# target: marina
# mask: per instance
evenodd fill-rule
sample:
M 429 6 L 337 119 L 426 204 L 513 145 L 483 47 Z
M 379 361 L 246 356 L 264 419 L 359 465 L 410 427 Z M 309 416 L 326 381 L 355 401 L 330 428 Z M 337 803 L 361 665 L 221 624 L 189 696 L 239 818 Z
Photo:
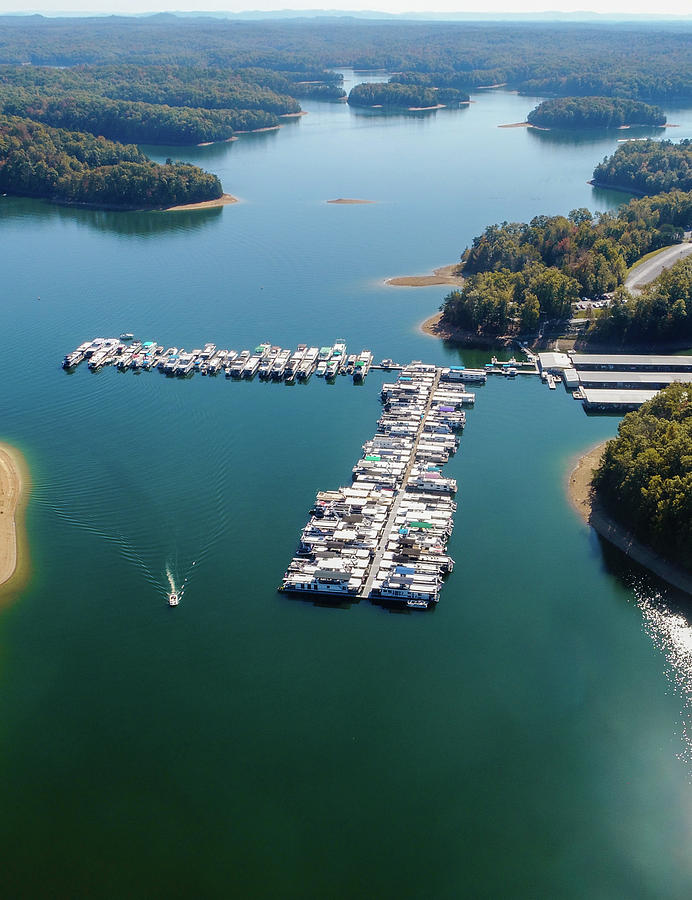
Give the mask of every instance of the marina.
M 384 384 L 380 393 L 384 408 L 374 436 L 362 446 L 363 455 L 353 467 L 351 485 L 318 493 L 296 553 L 284 575 L 280 590 L 300 594 L 330 596 L 335 599 L 368 597 L 374 602 L 422 610 L 438 602 L 444 577 L 452 571 L 454 562 L 445 549 L 453 528 L 457 482 L 443 475 L 441 469 L 457 449 L 466 418 L 464 407 L 473 405 L 475 397 L 451 369 L 414 362 L 401 368 L 397 381 Z
M 352 377 L 354 383 L 362 383 L 372 367 L 386 370 L 401 368 L 389 360 L 383 360 L 379 366 L 374 365 L 372 351 L 366 350 L 348 357 L 346 341 L 338 337 L 333 345 L 318 347 L 299 344 L 294 351 L 264 342 L 249 350 L 222 349 L 211 343 L 190 351 L 173 346 L 167 348 L 153 341 L 134 340 L 132 333 L 122 333 L 119 338 L 95 338 L 84 342 L 63 358 L 62 367 L 67 371 L 72 371 L 85 361 L 89 370 L 95 372 L 106 366 L 114 366 L 121 371 L 131 370 L 135 371 L 156 369 L 170 377 L 188 377 L 198 372 L 203 376 L 214 376 L 223 371 L 226 378 L 252 380 L 256 376 L 265 381 L 306 382 L 315 374 L 330 383 L 339 375 Z
M 538 368 L 541 379 L 553 391 L 561 380 L 574 399 L 580 400 L 587 413 L 627 412 L 635 409 L 654 397 L 661 389 L 674 382 L 692 384 L 692 356 L 685 355 L 611 354 L 584 354 L 570 351 L 566 353 L 556 352 L 546 352 L 538 354 Z
M 293 350 L 266 342 L 242 351 L 219 348 L 213 342 L 189 351 L 175 346 L 166 347 L 153 341 L 134 340 L 129 333 L 122 333 L 119 338 L 96 338 L 84 342 L 63 358 L 62 367 L 70 373 L 85 361 L 89 371 L 96 372 L 107 366 L 138 372 L 155 369 L 169 377 L 186 378 L 198 373 L 206 377 L 223 373 L 228 380 L 255 380 L 305 384 L 315 375 L 332 385 L 339 375 L 350 377 L 354 384 L 362 384 L 371 370 L 404 372 L 411 370 L 387 357 L 377 365 L 370 349 L 348 355 L 346 340 L 338 337 L 333 345 L 313 346 L 301 343 Z M 514 380 L 518 374 L 537 375 L 553 392 L 561 382 L 576 400 L 581 400 L 586 413 L 631 410 L 652 398 L 660 389 L 673 382 L 692 383 L 692 356 L 603 355 L 550 351 L 536 355 L 520 344 L 525 359 L 500 361 L 495 356 L 481 368 L 452 365 L 440 368 L 440 390 L 456 402 L 468 384 L 484 384 L 491 374 Z M 413 394 L 418 388 L 405 379 L 397 384 L 398 395 L 392 400 L 395 406 L 405 401 L 409 392 Z

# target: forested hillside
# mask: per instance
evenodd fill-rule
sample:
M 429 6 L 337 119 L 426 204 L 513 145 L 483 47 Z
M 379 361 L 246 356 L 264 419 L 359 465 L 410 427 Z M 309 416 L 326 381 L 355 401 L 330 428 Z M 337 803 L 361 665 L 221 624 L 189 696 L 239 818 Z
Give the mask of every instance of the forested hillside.
M 56 127 L 72 128 L 120 141 L 159 144 L 188 144 L 229 139 L 235 132 L 278 126 L 279 115 L 298 112 L 301 106 L 295 98 L 277 92 L 274 87 L 287 88 L 291 86 L 282 74 L 253 69 L 242 73 L 175 66 L 81 66 L 71 69 L 0 66 L 0 111 L 10 115 L 26 116 Z
M 678 142 L 649 140 L 627 142 L 621 145 L 612 156 L 608 157 L 594 169 L 593 178 L 597 184 L 647 194 L 654 194 L 664 191 L 678 190 L 687 191 L 692 190 L 692 139 L 686 139 Z
M 584 295 L 594 298 L 623 284 L 629 266 L 646 253 L 680 240 L 686 227 L 692 225 L 692 193 L 672 192 L 648 198 L 632 200 L 615 214 L 592 215 L 587 209 L 574 210 L 567 216 L 537 216 L 529 223 L 505 223 L 488 227 L 461 256 L 465 281 L 462 289 L 448 294 L 443 305 L 444 319 L 448 324 L 479 332 L 501 333 L 515 331 L 531 332 L 541 320 L 569 317 L 572 303 Z
M 0 116 L 0 191 L 9 194 L 45 198 L 60 202 L 119 208 L 160 208 L 216 199 L 222 195 L 222 186 L 216 177 L 194 166 L 175 163 L 160 165 L 150 161 L 136 146 L 119 144 L 87 134 L 52 128 L 33 121 L 16 117 Z
M 594 339 L 620 343 L 624 346 L 634 344 L 650 344 L 668 341 L 692 343 L 692 259 L 687 258 L 664 270 L 658 278 L 643 289 L 635 298 L 624 290 L 616 293 L 608 316 L 595 320 L 590 336 Z
M 667 123 L 666 115 L 660 107 L 633 100 L 603 97 L 589 97 L 579 98 L 572 97 L 545 100 L 529 113 L 527 120 L 530 124 L 540 127 L 583 128 L 604 128 L 621 127 L 627 125 L 652 125 L 659 126 Z
M 680 565 L 688 572 L 692 572 L 692 388 L 688 385 L 672 384 L 638 410 L 627 414 L 619 425 L 617 438 L 608 442 L 593 482 L 597 497 L 616 520 L 664 557 Z
M 692 30 L 688 24 L 619 24 L 373 21 L 353 19 L 327 19 L 267 21 L 226 21 L 158 16 L 149 18 L 49 19 L 38 17 L 4 17 L 0 34 L 0 62 L 41 66 L 72 66 L 83 64 L 185 65 L 220 70 L 254 67 L 281 72 L 295 83 L 317 81 L 337 87 L 325 77 L 313 78 L 309 74 L 340 66 L 366 69 L 381 68 L 400 73 L 432 73 L 436 87 L 449 75 L 457 89 L 502 83 L 529 94 L 568 96 L 610 96 L 661 101 L 692 98 Z M 226 100 L 217 108 L 235 108 Z M 198 106 L 187 99 L 181 105 Z M 119 99 L 148 99 L 128 96 Z

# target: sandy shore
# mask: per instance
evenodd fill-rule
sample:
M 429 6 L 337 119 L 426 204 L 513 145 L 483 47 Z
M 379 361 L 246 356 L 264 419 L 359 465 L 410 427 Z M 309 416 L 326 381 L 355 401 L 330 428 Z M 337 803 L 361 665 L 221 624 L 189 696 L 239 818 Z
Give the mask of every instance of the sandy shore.
M 372 204 L 376 202 L 371 200 L 352 198 L 338 198 L 330 200 L 325 201 L 329 204 L 346 205 Z
M 23 459 L 16 449 L 0 443 L 0 586 L 8 583 L 17 570 L 19 555 L 17 520 L 20 504 L 25 500 L 28 487 L 28 472 Z
M 289 113 L 279 115 L 279 118 L 297 118 L 302 117 L 308 115 L 308 111 L 301 111 L 297 112 Z M 311 83 L 309 82 L 303 82 L 306 83 Z
M 391 286 L 417 287 L 421 286 L 444 285 L 450 285 L 459 287 L 463 285 L 463 277 L 454 273 L 459 264 L 455 263 L 434 269 L 432 274 L 413 276 L 402 276 L 385 279 L 385 283 Z
M 668 583 L 682 591 L 692 595 L 692 576 L 673 564 L 668 562 L 655 552 L 640 542 L 625 528 L 614 521 L 594 498 L 591 486 L 593 474 L 599 463 L 607 442 L 602 442 L 592 448 L 580 458 L 568 476 L 567 491 L 570 502 L 585 522 L 593 527 L 599 534 L 634 560 Z
M 524 127 L 528 128 L 532 127 L 529 122 L 524 121 L 524 122 L 511 123 L 507 124 L 502 124 L 497 127 L 501 128 L 520 128 Z
M 167 208 L 162 211 L 171 211 L 190 210 L 215 208 L 239 202 L 238 199 L 228 194 L 223 194 L 221 197 L 213 200 L 195 203 L 180 205 Z

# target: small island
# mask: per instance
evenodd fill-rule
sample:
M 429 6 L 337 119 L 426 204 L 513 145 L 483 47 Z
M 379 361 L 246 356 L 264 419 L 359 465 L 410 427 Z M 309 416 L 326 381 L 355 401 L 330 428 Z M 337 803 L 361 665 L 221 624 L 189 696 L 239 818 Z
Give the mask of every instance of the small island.
M 689 385 L 674 383 L 663 390 L 639 409 L 626 415 L 619 426 L 617 438 L 595 447 L 581 459 L 570 475 L 568 487 L 570 500 L 582 517 L 604 537 L 637 561 L 671 584 L 692 595 L 692 392 Z
M 351 205 L 372 204 L 376 202 L 374 201 L 365 199 L 349 198 L 338 198 L 330 200 L 325 201 L 329 204 L 342 205 Z
M 412 111 L 420 111 L 437 109 L 449 105 L 458 105 L 469 101 L 469 95 L 463 91 L 451 88 L 441 89 L 415 84 L 390 83 L 365 83 L 354 86 L 348 96 L 348 104 L 355 107 L 401 109 Z
M 662 126 L 666 124 L 666 115 L 660 107 L 647 104 L 641 101 L 614 97 L 566 97 L 544 100 L 528 114 L 527 123 L 535 127 L 548 128 L 552 127 L 570 129 L 597 128 L 620 128 L 638 125 L 645 126 Z
M 162 165 L 153 162 L 135 146 L 116 143 L 90 134 L 49 127 L 38 122 L 13 116 L 0 116 L 0 191 L 7 194 L 45 199 L 57 203 L 107 209 L 165 209 L 201 203 L 218 202 L 223 196 L 223 188 L 217 177 L 195 166 L 169 161 Z

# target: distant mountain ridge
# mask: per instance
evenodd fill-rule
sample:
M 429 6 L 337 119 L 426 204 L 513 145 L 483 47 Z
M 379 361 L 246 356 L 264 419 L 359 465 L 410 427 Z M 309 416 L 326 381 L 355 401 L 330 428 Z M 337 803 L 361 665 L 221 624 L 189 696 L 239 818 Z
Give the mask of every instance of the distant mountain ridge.
M 128 13 L 117 11 L 47 11 L 39 9 L 0 13 L 0 18 L 97 18 L 180 19 L 206 19 L 255 21 L 285 19 L 338 18 L 402 21 L 463 21 L 524 22 L 631 23 L 647 23 L 692 22 L 692 14 L 602 13 L 590 10 L 573 12 L 553 11 L 523 13 L 505 12 L 437 12 L 431 11 L 396 13 L 373 10 L 362 10 L 296 9 L 232 11 L 192 11 L 180 10 L 155 13 Z

